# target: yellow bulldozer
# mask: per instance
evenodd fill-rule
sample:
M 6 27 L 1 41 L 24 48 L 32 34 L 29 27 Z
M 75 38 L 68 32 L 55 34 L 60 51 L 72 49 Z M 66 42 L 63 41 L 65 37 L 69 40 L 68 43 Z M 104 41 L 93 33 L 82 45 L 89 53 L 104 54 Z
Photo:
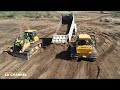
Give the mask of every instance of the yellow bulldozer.
M 39 38 L 36 33 L 38 31 L 34 30 L 25 30 L 24 33 L 23 37 L 20 37 L 20 36 L 16 38 L 15 42 L 14 43 L 13 47 L 10 47 L 9 50 L 7 50 L 8 53 L 12 55 L 20 58 L 29 60 L 31 56 L 32 57 L 42 46 L 42 39 L 39 39 Z
M 82 58 L 85 58 L 89 60 L 90 61 L 95 61 L 97 57 L 96 44 L 96 40 L 94 35 L 83 34 L 79 34 L 76 39 L 75 41 L 71 42 L 70 41 L 69 48 L 70 52 L 70 56 L 72 60 L 82 60 Z

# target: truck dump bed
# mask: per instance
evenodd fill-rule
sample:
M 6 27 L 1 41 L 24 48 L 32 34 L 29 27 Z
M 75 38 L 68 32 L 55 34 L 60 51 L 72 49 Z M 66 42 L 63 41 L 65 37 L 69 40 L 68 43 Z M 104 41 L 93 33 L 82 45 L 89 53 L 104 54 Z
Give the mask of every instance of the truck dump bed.
M 59 35 L 66 35 L 68 27 L 68 24 L 62 24 L 59 29 L 57 33 Z
M 64 15 L 66 16 L 62 15 L 59 25 L 59 26 L 54 35 L 53 34 L 52 43 L 60 44 L 61 43 L 67 43 L 70 37 L 71 39 L 73 32 L 76 32 L 76 24 L 74 23 L 74 19 L 73 14 L 68 14 L 70 15 Z

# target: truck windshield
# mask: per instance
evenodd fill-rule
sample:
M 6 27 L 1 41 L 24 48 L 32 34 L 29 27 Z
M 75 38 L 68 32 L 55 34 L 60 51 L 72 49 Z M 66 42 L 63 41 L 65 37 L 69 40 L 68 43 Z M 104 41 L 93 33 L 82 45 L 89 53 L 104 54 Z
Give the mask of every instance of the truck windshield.
M 91 41 L 89 40 L 78 40 L 78 45 L 91 45 Z

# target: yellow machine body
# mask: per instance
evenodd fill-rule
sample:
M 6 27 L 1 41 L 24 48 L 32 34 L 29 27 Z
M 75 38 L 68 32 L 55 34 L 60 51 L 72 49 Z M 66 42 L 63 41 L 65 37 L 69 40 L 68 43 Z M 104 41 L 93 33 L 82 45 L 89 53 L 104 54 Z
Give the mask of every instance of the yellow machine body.
M 18 51 L 16 51 L 18 47 L 14 45 L 14 47 L 10 50 L 12 54 L 12 55 L 25 59 L 29 60 L 29 58 L 35 54 L 42 46 L 40 45 L 42 45 L 42 41 L 39 40 L 39 38 L 36 33 L 36 30 L 26 30 L 24 31 L 24 35 L 23 39 L 21 37 L 21 40 L 23 40 L 23 45 L 22 43 L 21 45 L 21 49 Z
M 81 57 L 86 58 L 90 56 L 88 55 L 92 52 L 93 46 L 92 48 L 92 44 L 88 45 L 77 45 L 76 48 L 76 52 L 80 58 Z M 91 37 L 87 34 L 80 34 L 79 36 L 79 40 L 90 40 L 91 42 Z
M 87 58 L 92 51 L 92 46 L 77 46 L 76 49 L 77 54 L 81 57 Z

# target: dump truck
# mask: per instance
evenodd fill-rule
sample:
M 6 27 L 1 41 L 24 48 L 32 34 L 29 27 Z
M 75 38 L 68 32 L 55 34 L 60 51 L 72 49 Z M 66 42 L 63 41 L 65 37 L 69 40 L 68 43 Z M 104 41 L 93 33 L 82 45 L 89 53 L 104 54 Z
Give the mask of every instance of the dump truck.
M 88 59 L 90 61 L 95 61 L 97 58 L 96 44 L 96 40 L 94 35 L 84 34 L 79 34 L 76 39 L 75 39 L 69 43 L 69 47 L 70 55 L 71 60 L 77 60 L 75 61 L 80 60 L 84 58 Z
M 97 57 L 97 52 L 95 46 L 96 48 L 96 40 L 94 35 L 84 34 L 78 34 L 77 27 L 75 23 L 74 16 L 74 14 L 69 12 L 69 13 L 62 14 L 61 17 L 58 27 L 56 31 L 53 36 L 52 41 L 53 44 L 67 44 L 68 48 L 67 50 L 70 52 L 70 56 L 71 60 L 79 60 L 83 58 L 86 58 L 90 60 L 88 61 L 95 61 Z
M 74 19 L 74 14 L 69 12 L 69 13 L 62 14 L 60 20 L 59 24 L 57 29 L 53 35 L 52 42 L 54 44 L 65 44 L 69 42 L 70 40 L 71 42 L 71 40 L 75 35 L 76 37 L 77 31 L 76 25 Z
M 18 39 L 19 38 L 16 39 L 12 47 L 10 47 L 6 50 L 4 51 L 6 51 L 13 56 L 28 60 L 41 48 L 42 48 L 42 39 L 38 39 L 40 38 L 38 37 L 36 32 L 38 31 L 36 30 L 25 30 L 24 33 L 23 37 L 21 37 Z M 16 41 L 17 40 L 19 40 L 19 42 Z M 20 43 L 21 42 L 23 43 Z

